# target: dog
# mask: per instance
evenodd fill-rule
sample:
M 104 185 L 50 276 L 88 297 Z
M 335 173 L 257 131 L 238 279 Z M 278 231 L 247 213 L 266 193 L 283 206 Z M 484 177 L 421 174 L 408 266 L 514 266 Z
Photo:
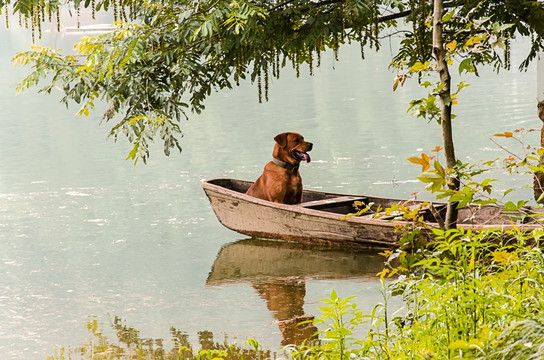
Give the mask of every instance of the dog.
M 285 132 L 274 137 L 275 144 L 272 156 L 273 160 L 266 164 L 262 174 L 247 191 L 246 194 L 255 197 L 273 202 L 287 204 L 297 204 L 302 202 L 302 179 L 299 172 L 299 165 L 301 161 L 305 161 L 310 164 L 311 158 L 307 153 L 313 149 L 313 144 L 305 141 L 303 136 L 297 133 L 291 132 Z

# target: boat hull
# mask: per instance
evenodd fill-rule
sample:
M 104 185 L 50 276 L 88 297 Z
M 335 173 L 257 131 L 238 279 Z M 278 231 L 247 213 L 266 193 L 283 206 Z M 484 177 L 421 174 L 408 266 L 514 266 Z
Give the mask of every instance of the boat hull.
M 303 203 L 296 205 L 278 204 L 246 195 L 245 192 L 253 182 L 231 179 L 214 179 L 202 183 L 203 188 L 219 221 L 226 227 L 242 234 L 256 238 L 271 239 L 304 243 L 314 243 L 347 246 L 387 248 L 396 247 L 403 232 L 396 230 L 408 224 L 407 222 L 372 216 L 363 216 L 345 217 L 348 213 L 356 211 L 351 205 L 356 201 L 362 201 L 368 204 L 377 204 L 383 209 L 393 205 L 406 203 L 406 200 L 371 197 L 320 192 L 305 190 L 303 196 Z M 477 229 L 498 228 L 506 230 L 514 228 L 511 219 L 504 217 L 500 207 L 490 206 L 483 208 L 478 208 L 477 212 L 470 208 L 461 209 L 459 216 L 459 225 L 467 229 Z M 542 227 L 541 223 L 535 224 L 515 224 L 516 228 L 528 230 Z M 430 229 L 440 227 L 434 216 L 428 215 L 432 219 L 425 224 Z M 433 203 L 434 208 L 440 209 L 442 215 L 446 205 L 442 203 Z
M 344 245 L 375 247 L 395 247 L 401 234 L 395 231 L 396 223 L 384 220 L 354 221 L 350 218 L 344 219 L 342 214 L 329 213 L 296 205 L 279 204 L 255 198 L 240 192 L 229 189 L 217 184 L 218 180 L 203 183 L 204 190 L 219 221 L 226 227 L 242 234 L 257 238 L 270 239 L 307 243 L 318 243 L 336 245 Z M 335 196 L 345 196 L 338 194 L 330 194 L 331 198 Z

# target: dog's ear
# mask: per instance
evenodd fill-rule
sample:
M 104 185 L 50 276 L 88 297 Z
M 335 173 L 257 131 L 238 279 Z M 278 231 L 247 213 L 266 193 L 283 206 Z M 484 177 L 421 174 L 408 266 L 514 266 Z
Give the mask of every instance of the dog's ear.
M 276 136 L 274 139 L 281 147 L 285 147 L 287 144 L 287 140 L 288 134 L 286 133 L 282 133 L 277 135 Z

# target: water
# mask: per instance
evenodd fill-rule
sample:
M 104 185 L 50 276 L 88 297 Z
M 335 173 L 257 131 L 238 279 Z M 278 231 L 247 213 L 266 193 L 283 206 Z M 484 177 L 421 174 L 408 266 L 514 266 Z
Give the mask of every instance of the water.
M 14 85 L 22 79 L 22 70 L 14 70 L 9 61 L 13 54 L 30 46 L 29 34 L 19 29 L 1 30 L 0 66 L 0 260 L 0 352 L 4 359 L 42 359 L 60 346 L 77 345 L 87 340 L 86 321 L 93 315 L 107 328 L 111 318 L 118 316 L 141 332 L 141 337 L 169 339 L 172 325 L 195 339 L 198 331 L 211 331 L 219 342 L 225 337 L 241 342 L 255 336 L 267 349 L 278 349 L 284 340 L 278 321 L 297 314 L 318 314 L 319 299 L 328 297 L 333 287 L 341 296 L 356 295 L 358 304 L 367 312 L 381 300 L 375 275 L 381 268 L 381 258 L 374 254 L 253 242 L 219 225 L 199 185 L 202 179 L 224 176 L 255 180 L 271 155 L 275 134 L 293 129 L 315 144 L 311 164 L 302 164 L 302 174 L 306 188 L 384 196 L 406 197 L 423 187 L 413 180 L 420 170 L 405 159 L 429 151 L 441 142 L 438 126 L 410 117 L 406 112 L 408 101 L 422 94 L 413 81 L 393 94 L 393 74 L 386 70 L 391 57 L 387 46 L 378 55 L 368 52 L 366 60 L 361 62 L 357 45 L 341 49 L 339 62 L 333 62 L 332 55 L 325 55 L 316 76 L 296 79 L 290 69 L 285 69 L 281 79 L 272 81 L 269 103 L 258 104 L 256 87 L 250 84 L 213 94 L 204 113 L 181 125 L 186 137 L 182 138 L 183 154 L 163 157 L 160 144 L 153 151 L 148 165 L 136 165 L 124 160 L 131 147 L 126 142 L 107 140 L 108 124 L 100 125 L 100 110 L 88 118 L 75 118 L 76 106 L 67 109 L 57 102 L 60 96 L 37 95 L 33 90 L 16 97 Z M 461 96 L 455 128 L 459 158 L 476 160 L 506 156 L 488 139 L 493 133 L 542 126 L 536 115 L 536 75 L 533 67 L 526 72 L 503 71 L 499 77 L 485 70 Z M 42 44 L 69 49 L 75 37 L 45 34 Z M 528 182 L 528 177 L 497 174 L 506 180 L 505 188 Z M 262 254 L 251 262 L 245 255 L 240 262 L 237 248 L 241 254 Z M 524 51 L 514 52 L 511 63 L 519 64 Z M 321 271 L 312 268 L 308 259 L 322 262 Z M 348 264 L 349 272 L 337 270 L 336 264 Z M 527 49 L 527 44 L 521 42 L 516 48 Z M 536 144 L 538 135 L 528 139 Z

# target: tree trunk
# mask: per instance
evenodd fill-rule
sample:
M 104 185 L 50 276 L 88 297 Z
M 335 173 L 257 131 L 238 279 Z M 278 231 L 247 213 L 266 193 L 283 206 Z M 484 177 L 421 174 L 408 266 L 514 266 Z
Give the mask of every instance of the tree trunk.
M 538 115 L 540 119 L 544 122 L 544 51 L 540 51 L 538 55 L 537 62 L 537 89 L 538 111 Z M 538 200 L 541 198 L 544 191 L 544 173 L 535 173 L 534 180 L 534 197 L 537 202 L 544 203 L 544 199 Z M 544 123 L 541 130 L 541 142 L 540 146 L 544 148 Z M 540 159 L 540 165 L 544 164 L 544 155 Z
M 440 82 L 443 87 L 440 93 L 440 98 L 441 120 L 443 143 L 445 154 L 447 168 L 452 169 L 456 166 L 456 159 L 454 147 L 452 128 L 451 105 L 451 79 L 446 58 L 446 53 L 444 45 L 442 17 L 444 13 L 444 7 L 443 0 L 434 0 L 433 23 L 433 51 L 437 64 L 440 78 Z M 458 211 L 457 210 L 457 203 L 448 202 L 446 216 L 444 223 L 446 229 L 456 228 Z M 459 190 L 460 183 L 458 178 L 453 178 L 449 180 L 449 188 L 453 190 Z

